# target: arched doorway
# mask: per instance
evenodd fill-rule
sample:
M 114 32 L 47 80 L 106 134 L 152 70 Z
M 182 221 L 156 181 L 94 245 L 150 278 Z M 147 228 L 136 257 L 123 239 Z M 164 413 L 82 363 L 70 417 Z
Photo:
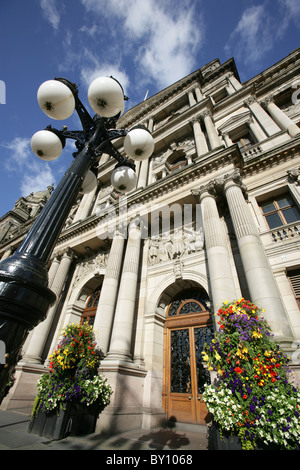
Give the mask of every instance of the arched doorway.
M 164 369 L 163 402 L 168 419 L 174 421 L 198 424 L 206 424 L 209 418 L 205 404 L 202 398 L 205 383 L 209 383 L 211 374 L 203 367 L 202 360 L 203 343 L 208 343 L 212 340 L 214 332 L 211 317 L 206 302 L 208 298 L 206 292 L 202 289 L 195 288 L 182 291 L 174 297 L 168 305 L 164 331 Z
M 96 288 L 88 298 L 84 309 L 82 313 L 81 320 L 81 324 L 85 322 L 92 326 L 94 323 L 95 318 L 100 296 L 102 284 Z

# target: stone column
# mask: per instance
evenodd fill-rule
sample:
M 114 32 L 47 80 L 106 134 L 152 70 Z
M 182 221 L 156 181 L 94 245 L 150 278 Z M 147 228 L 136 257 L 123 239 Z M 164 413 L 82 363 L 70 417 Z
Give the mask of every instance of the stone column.
M 280 128 L 263 108 L 257 101 L 255 97 L 252 97 L 245 101 L 245 105 L 248 106 L 251 111 L 255 117 L 256 119 L 264 130 L 267 136 L 271 136 L 277 133 L 281 130 Z
M 56 295 L 56 301 L 48 312 L 46 319 L 37 326 L 34 330 L 27 348 L 22 360 L 22 362 L 40 364 L 42 360 L 42 355 L 55 315 L 63 288 L 72 262 L 73 256 L 73 250 L 67 249 L 63 255 L 55 276 L 52 283 L 51 289 Z
M 242 88 L 242 86 L 240 82 L 238 80 L 234 75 L 232 72 L 228 77 L 228 78 L 230 82 L 236 91 L 237 90 L 238 90 Z
M 275 104 L 274 99 L 273 97 L 267 99 L 264 103 L 266 107 L 266 108 L 278 125 L 284 130 L 286 130 L 291 137 L 295 137 L 295 136 L 300 134 L 300 128 L 286 115 L 284 111 L 283 111 Z
M 73 224 L 74 223 L 80 220 L 84 220 L 88 215 L 91 205 L 97 189 L 97 187 L 89 193 L 85 194 L 84 195 L 80 203 L 77 211 L 73 220 Z
M 60 264 L 60 259 L 58 255 L 56 255 L 52 261 L 50 268 L 48 272 L 48 287 L 51 288 L 53 281 L 54 280 L 58 269 Z
M 6 251 L 4 253 L 1 259 L 1 261 L 8 258 L 8 257 L 12 255 L 13 251 L 13 247 L 11 246 L 9 247 L 8 247 Z
M 107 356 L 107 360 L 132 361 L 132 334 L 136 301 L 136 295 L 138 278 L 139 264 L 141 248 L 141 229 L 136 221 L 132 221 L 129 227 L 128 234 L 128 239 L 122 273 L 119 290 L 111 340 L 109 352 Z
M 231 147 L 229 146 L 233 145 L 233 143 L 228 133 L 227 132 L 223 132 L 222 135 L 223 138 L 227 147 Z
M 109 255 L 102 287 L 94 323 L 94 329 L 97 343 L 104 353 L 106 354 L 109 348 L 111 334 L 116 303 L 123 257 L 125 239 L 117 232 L 114 237 L 112 243 Z
M 149 159 L 148 159 L 141 161 L 139 177 L 138 178 L 138 182 L 137 186 L 138 188 L 142 187 L 143 188 L 147 186 L 148 175 Z
M 200 123 L 198 119 L 194 119 L 192 122 L 193 129 L 194 133 L 195 143 L 196 148 L 197 156 L 200 156 L 208 152 L 208 148 L 205 136 L 201 128 L 201 127 Z
M 188 93 L 189 104 L 191 107 L 195 105 L 196 103 L 196 101 L 193 94 L 193 90 L 189 90 Z
M 258 143 L 259 142 L 262 140 L 266 139 L 266 136 L 258 124 L 256 123 L 251 119 L 250 119 L 248 124 L 251 131 Z
M 228 242 L 224 227 L 220 219 L 216 203 L 214 185 L 210 184 L 199 189 L 201 190 L 192 191 L 193 194 L 198 196 L 202 207 L 204 235 L 205 250 L 207 255 L 208 268 L 208 272 L 211 289 L 214 312 L 217 312 L 221 304 L 226 300 L 231 301 L 237 299 L 237 290 L 235 285 L 231 266 L 231 262 L 228 249 Z
M 222 144 L 216 129 L 213 122 L 210 111 L 206 110 L 203 114 L 204 123 L 207 131 L 208 138 L 210 143 L 211 149 L 219 148 Z
M 293 340 L 293 336 L 285 310 L 270 266 L 254 220 L 244 197 L 239 176 L 239 172 L 235 171 L 230 175 L 226 175 L 224 179 L 224 188 L 236 236 L 242 262 L 250 294 L 251 301 L 266 311 L 264 315 L 272 329 L 276 340 L 288 343 Z

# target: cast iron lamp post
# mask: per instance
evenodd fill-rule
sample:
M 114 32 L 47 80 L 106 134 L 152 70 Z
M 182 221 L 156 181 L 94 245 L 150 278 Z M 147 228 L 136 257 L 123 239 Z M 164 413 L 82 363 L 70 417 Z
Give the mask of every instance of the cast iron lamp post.
M 124 103 L 125 97 L 121 85 L 111 77 L 99 77 L 92 82 L 88 91 L 88 99 L 91 107 L 96 114 L 93 119 L 79 99 L 77 86 L 65 79 L 58 78 L 44 82 L 39 88 L 37 97 L 40 107 L 50 118 L 62 120 L 67 118 L 76 110 L 82 125 L 82 131 L 70 131 L 65 127 L 60 131 L 49 126 L 33 135 L 31 142 L 32 151 L 42 160 L 53 160 L 59 156 L 65 144 L 65 138 L 74 139 L 77 149 L 73 161 L 20 246 L 12 257 L 6 259 L 0 263 L 0 340 L 5 344 L 6 356 L 5 364 L 0 364 L 0 403 L 5 391 L 9 378 L 13 373 L 28 332 L 45 319 L 49 308 L 55 302 L 55 295 L 48 287 L 48 278 L 47 267 L 51 254 L 70 211 L 80 192 L 89 192 L 97 182 L 93 173 L 102 153 L 107 153 L 118 161 L 111 175 L 111 183 L 115 189 L 123 193 L 130 191 L 136 186 L 135 164 L 130 160 L 119 153 L 111 141 L 124 136 L 124 148 L 128 156 L 135 160 L 143 160 L 150 157 L 154 149 L 154 140 L 145 127 L 138 126 L 130 130 L 116 129 L 117 120 L 124 111 Z

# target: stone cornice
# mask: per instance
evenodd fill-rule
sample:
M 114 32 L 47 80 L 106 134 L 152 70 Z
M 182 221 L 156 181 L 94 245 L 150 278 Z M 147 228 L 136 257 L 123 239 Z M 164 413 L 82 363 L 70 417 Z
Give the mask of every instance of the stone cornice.
M 236 145 L 226 149 L 221 148 L 219 151 L 210 152 L 205 156 L 200 157 L 192 164 L 184 168 L 181 172 L 168 176 L 149 185 L 142 190 L 137 190 L 128 196 L 126 203 L 129 210 L 131 205 L 139 204 L 146 204 L 149 202 L 154 201 L 166 194 L 168 194 L 184 185 L 200 178 L 216 170 L 221 167 L 234 163 L 239 168 L 242 164 L 241 155 Z M 62 232 L 58 241 L 58 245 L 79 235 L 95 228 L 103 218 L 107 216 L 107 210 L 103 215 L 93 215 L 82 221 L 72 225 Z M 117 203 L 110 208 L 118 215 L 119 205 Z
M 241 170 L 241 174 L 242 178 L 246 177 L 253 174 L 259 173 L 263 171 L 268 168 L 271 168 L 278 165 L 280 162 L 290 160 L 300 155 L 300 136 L 295 138 L 269 150 L 263 152 L 258 156 L 245 161 Z

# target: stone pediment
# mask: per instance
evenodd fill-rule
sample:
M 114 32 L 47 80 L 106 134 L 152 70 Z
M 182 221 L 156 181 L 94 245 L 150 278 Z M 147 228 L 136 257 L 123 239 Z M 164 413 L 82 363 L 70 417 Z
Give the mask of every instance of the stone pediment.
M 238 125 L 242 125 L 250 119 L 250 112 L 249 110 L 242 113 L 235 115 L 232 116 L 219 127 L 218 126 L 218 130 L 222 133 L 227 133 L 231 131 L 237 127 Z

